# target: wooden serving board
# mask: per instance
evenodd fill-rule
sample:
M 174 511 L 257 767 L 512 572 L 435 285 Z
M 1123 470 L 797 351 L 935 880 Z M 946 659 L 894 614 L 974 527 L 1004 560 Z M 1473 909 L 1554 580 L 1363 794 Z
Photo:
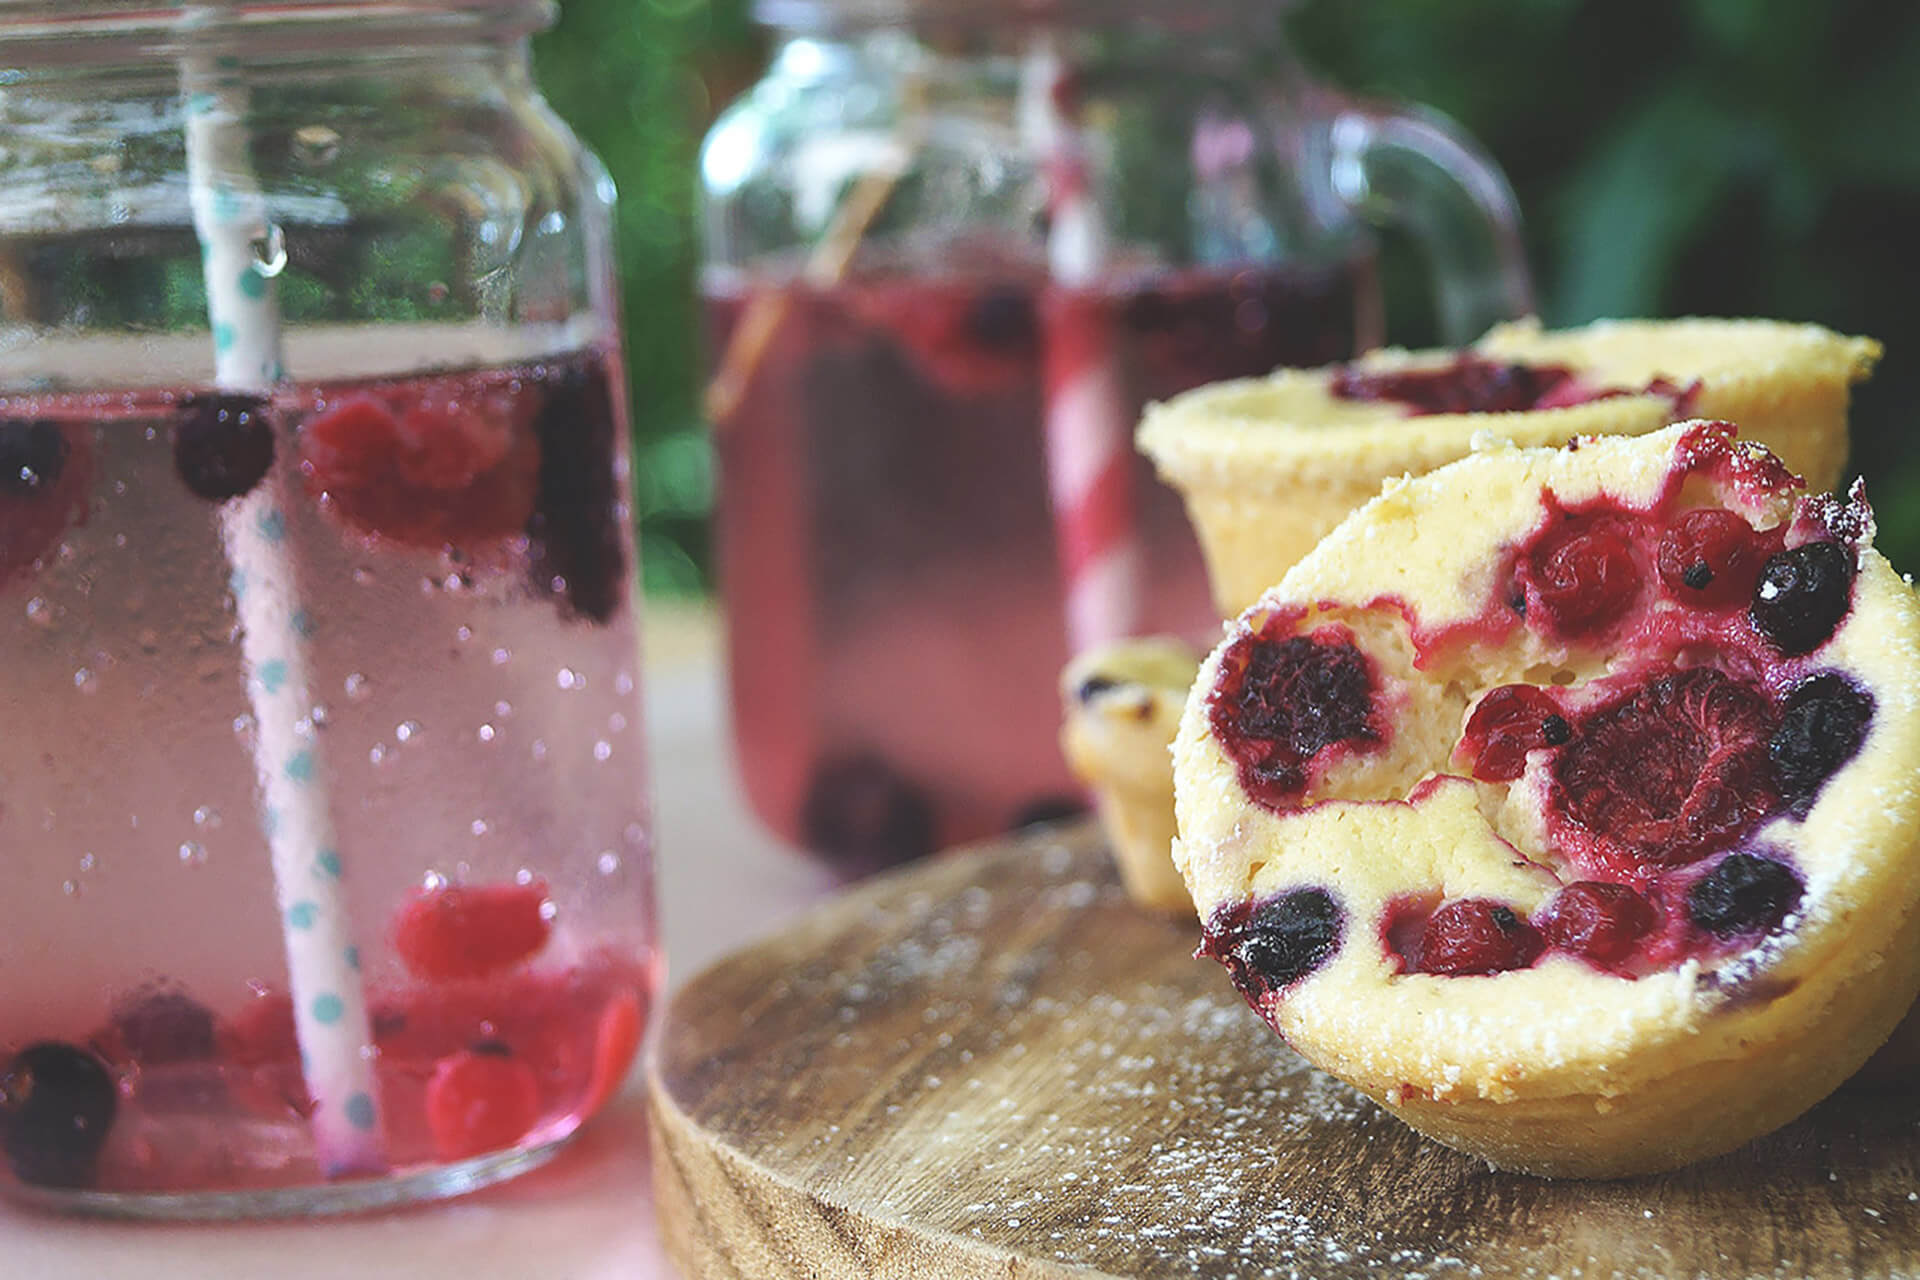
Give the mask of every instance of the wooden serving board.
M 655 1194 L 669 1253 L 688 1278 L 1008 1277 L 1739 1276 L 1920 1276 L 1920 1097 L 1843 1091 L 1797 1123 L 1734 1154 L 1672 1174 L 1613 1183 L 1551 1182 L 1502 1173 L 1427 1141 L 1287 1050 L 1242 1003 L 1217 964 L 1191 959 L 1198 928 L 1131 907 L 1090 828 L 959 852 L 854 890 L 771 941 L 733 955 L 689 982 L 671 1006 L 649 1060 Z

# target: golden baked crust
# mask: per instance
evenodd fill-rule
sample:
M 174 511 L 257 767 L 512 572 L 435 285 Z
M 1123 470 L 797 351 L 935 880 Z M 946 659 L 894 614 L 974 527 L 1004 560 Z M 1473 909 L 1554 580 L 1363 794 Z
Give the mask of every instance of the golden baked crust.
M 1839 335 L 1821 326 L 1760 319 L 1684 319 L 1667 321 L 1606 320 L 1575 330 L 1548 332 L 1531 320 L 1496 326 L 1474 348 L 1489 357 L 1541 364 L 1567 364 L 1596 380 L 1634 387 L 1662 377 L 1681 383 L 1699 379 L 1700 388 L 1686 406 L 1690 416 L 1738 422 L 1745 437 L 1761 441 L 1817 493 L 1837 485 L 1847 456 L 1847 418 L 1851 385 L 1868 379 L 1883 350 L 1871 339 Z
M 1551 1175 L 1616 1176 L 1665 1169 L 1730 1149 L 1798 1115 L 1845 1079 L 1887 1036 L 1920 988 L 1920 602 L 1875 550 L 1865 505 L 1794 499 L 1763 450 L 1718 446 L 1694 424 L 1555 450 L 1494 445 L 1422 478 L 1397 482 L 1349 518 L 1245 613 L 1200 670 L 1174 748 L 1178 836 L 1173 851 L 1217 955 L 1230 956 L 1230 922 L 1307 886 L 1328 892 L 1341 917 L 1337 943 L 1317 966 L 1268 990 L 1244 983 L 1251 1002 L 1296 1049 L 1433 1137 L 1506 1168 Z M 1570 841 L 1554 746 L 1529 750 L 1521 776 L 1502 782 L 1461 776 L 1461 729 L 1488 690 L 1517 683 L 1549 689 L 1574 720 L 1573 741 L 1651 673 L 1707 667 L 1775 704 L 1823 672 L 1871 695 L 1871 727 L 1800 813 L 1780 803 L 1723 843 L 1619 874 L 1653 899 L 1669 938 L 1692 941 L 1640 973 L 1609 968 L 1552 948 L 1529 966 L 1470 976 L 1419 971 L 1389 943 L 1395 912 L 1411 901 L 1495 900 L 1533 922 L 1565 882 L 1601 876 Z M 1697 506 L 1733 510 L 1773 546 L 1838 541 L 1856 565 L 1846 615 L 1816 649 L 1790 657 L 1767 647 L 1745 605 L 1696 622 L 1656 583 L 1642 585 L 1631 634 L 1559 635 L 1538 611 L 1509 617 L 1516 550 L 1570 512 L 1624 510 L 1658 530 Z M 1259 802 L 1211 716 L 1231 657 L 1257 635 L 1323 636 L 1340 627 L 1377 673 L 1370 696 L 1385 729 L 1308 763 L 1296 803 Z M 1737 850 L 1792 869 L 1801 886 L 1794 906 L 1762 931 L 1719 941 L 1700 931 L 1686 889 Z
M 1205 553 L 1216 602 L 1228 616 L 1246 607 L 1353 508 L 1373 497 L 1386 479 L 1425 472 L 1465 455 L 1476 433 L 1486 432 L 1523 446 L 1557 446 L 1583 434 L 1643 434 L 1687 415 L 1739 421 L 1746 436 L 1768 444 L 1818 491 L 1837 483 L 1847 448 L 1846 423 L 1851 384 L 1868 376 L 1881 350 L 1871 339 L 1846 337 L 1815 326 L 1766 320 L 1603 321 L 1581 329 L 1547 332 L 1532 321 L 1500 326 L 1468 352 L 1486 359 L 1566 367 L 1592 388 L 1643 388 L 1662 378 L 1682 389 L 1700 384 L 1690 395 L 1627 394 L 1557 408 L 1522 412 L 1410 415 L 1393 402 L 1337 399 L 1327 391 L 1333 369 L 1282 370 L 1266 378 L 1217 383 L 1147 409 L 1136 442 L 1183 497 Z M 1371 353 L 1350 366 L 1364 373 L 1442 367 L 1459 357 L 1457 352 L 1388 350 Z
M 1200 656 L 1186 644 L 1164 636 L 1126 640 L 1087 651 L 1068 664 L 1060 678 L 1063 708 L 1062 751 L 1074 774 L 1093 791 L 1098 817 L 1130 898 L 1151 909 L 1192 916 L 1192 900 L 1172 861 L 1173 785 L 1169 751 Z

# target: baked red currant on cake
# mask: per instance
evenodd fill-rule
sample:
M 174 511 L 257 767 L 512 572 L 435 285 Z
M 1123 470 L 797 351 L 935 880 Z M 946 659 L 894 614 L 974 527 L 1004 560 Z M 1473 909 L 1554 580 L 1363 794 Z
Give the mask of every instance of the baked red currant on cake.
M 1534 322 L 1503 325 L 1462 351 L 1376 351 L 1353 362 L 1207 386 L 1148 409 L 1138 433 L 1138 445 L 1183 497 L 1205 554 L 1216 603 L 1228 615 L 1246 607 L 1353 509 L 1372 498 L 1388 478 L 1422 473 L 1466 455 L 1476 434 L 1484 431 L 1523 446 L 1559 445 L 1586 434 L 1638 435 L 1692 416 L 1734 420 L 1748 437 L 1766 444 L 1818 491 L 1836 483 L 1845 458 L 1850 387 L 1869 375 L 1880 353 L 1879 343 L 1814 326 L 1755 319 L 1603 322 L 1568 331 L 1544 331 Z
M 1193 895 L 1205 943 L 1255 1010 L 1304 1055 L 1435 1138 L 1506 1168 L 1549 1175 L 1616 1176 L 1666 1169 L 1730 1149 L 1795 1117 L 1845 1079 L 1888 1036 L 1920 985 L 1920 602 L 1875 548 L 1865 497 L 1808 496 L 1775 457 L 1719 422 L 1689 422 L 1644 437 L 1579 440 L 1559 450 L 1497 446 L 1386 491 L 1348 519 L 1236 621 L 1198 675 L 1175 742 L 1177 863 Z

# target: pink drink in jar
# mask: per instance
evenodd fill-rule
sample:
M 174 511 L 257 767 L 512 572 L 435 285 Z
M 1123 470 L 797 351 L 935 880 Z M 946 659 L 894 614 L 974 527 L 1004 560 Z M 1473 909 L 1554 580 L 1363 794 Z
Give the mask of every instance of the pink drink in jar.
M 736 747 L 750 802 L 776 831 L 853 875 L 1072 808 L 1076 789 L 1059 756 L 1056 681 L 1067 656 L 1062 583 L 1045 468 L 1043 363 L 1050 285 L 1039 271 L 956 250 L 919 273 L 860 270 L 829 286 L 715 271 L 708 286 L 709 350 L 720 358 L 753 308 L 775 317 L 730 406 L 713 424 L 721 474 L 717 516 L 718 568 L 731 630 L 731 684 Z M 1213 381 L 1344 359 L 1379 339 L 1371 256 L 1318 265 L 1114 274 L 1097 291 L 1111 321 L 1130 422 L 1144 404 Z M 1216 626 L 1200 556 L 1177 497 L 1139 460 L 1135 472 L 1137 533 L 1146 555 L 1143 629 L 1205 638 Z
M 371 381 L 288 384 L 270 399 L 138 390 L 0 396 L 0 842 L 11 872 L 0 915 L 0 1107 L 0 1184 L 17 1197 L 70 1207 L 196 1214 L 358 1207 L 468 1189 L 516 1171 L 569 1135 L 625 1078 L 657 984 L 623 415 L 614 357 L 594 349 Z M 281 918 L 255 779 L 253 718 L 218 507 L 271 471 L 289 500 L 279 542 L 298 575 L 317 702 L 309 731 L 327 757 L 341 886 L 367 1003 L 388 1176 L 324 1187 L 291 1010 L 284 931 L 303 927 L 299 903 Z

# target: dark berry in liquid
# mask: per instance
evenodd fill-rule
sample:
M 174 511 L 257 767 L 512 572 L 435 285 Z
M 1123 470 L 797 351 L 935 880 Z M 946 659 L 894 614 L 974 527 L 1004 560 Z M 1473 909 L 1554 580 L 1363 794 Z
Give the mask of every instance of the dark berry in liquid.
M 69 1044 L 49 1041 L 31 1045 L 14 1056 L 0 1075 L 0 1144 L 16 1176 L 26 1184 L 57 1188 L 85 1188 L 93 1183 L 97 1161 L 119 1106 L 115 1082 L 105 1066 L 90 1052 Z
M 538 500 L 529 524 L 531 577 L 538 588 L 560 592 L 572 614 L 593 622 L 610 621 L 626 596 L 628 567 L 623 530 L 623 499 L 616 470 L 619 424 L 606 371 L 599 367 L 554 366 L 547 374 L 533 428 L 540 445 Z
M 200 498 L 219 503 L 248 493 L 264 478 L 272 466 L 276 449 L 274 429 L 263 397 L 212 393 L 188 397 L 173 427 L 174 466 L 183 486 Z
M 0 499 L 31 499 L 51 489 L 58 483 L 68 458 L 68 445 L 58 426 L 52 422 L 28 420 L 0 420 Z
M 936 846 L 933 806 L 925 791 L 896 772 L 883 759 L 871 754 L 859 754 L 826 763 L 810 782 L 803 811 L 803 830 L 809 847 L 821 851 L 850 875 L 862 875 L 930 854 Z

